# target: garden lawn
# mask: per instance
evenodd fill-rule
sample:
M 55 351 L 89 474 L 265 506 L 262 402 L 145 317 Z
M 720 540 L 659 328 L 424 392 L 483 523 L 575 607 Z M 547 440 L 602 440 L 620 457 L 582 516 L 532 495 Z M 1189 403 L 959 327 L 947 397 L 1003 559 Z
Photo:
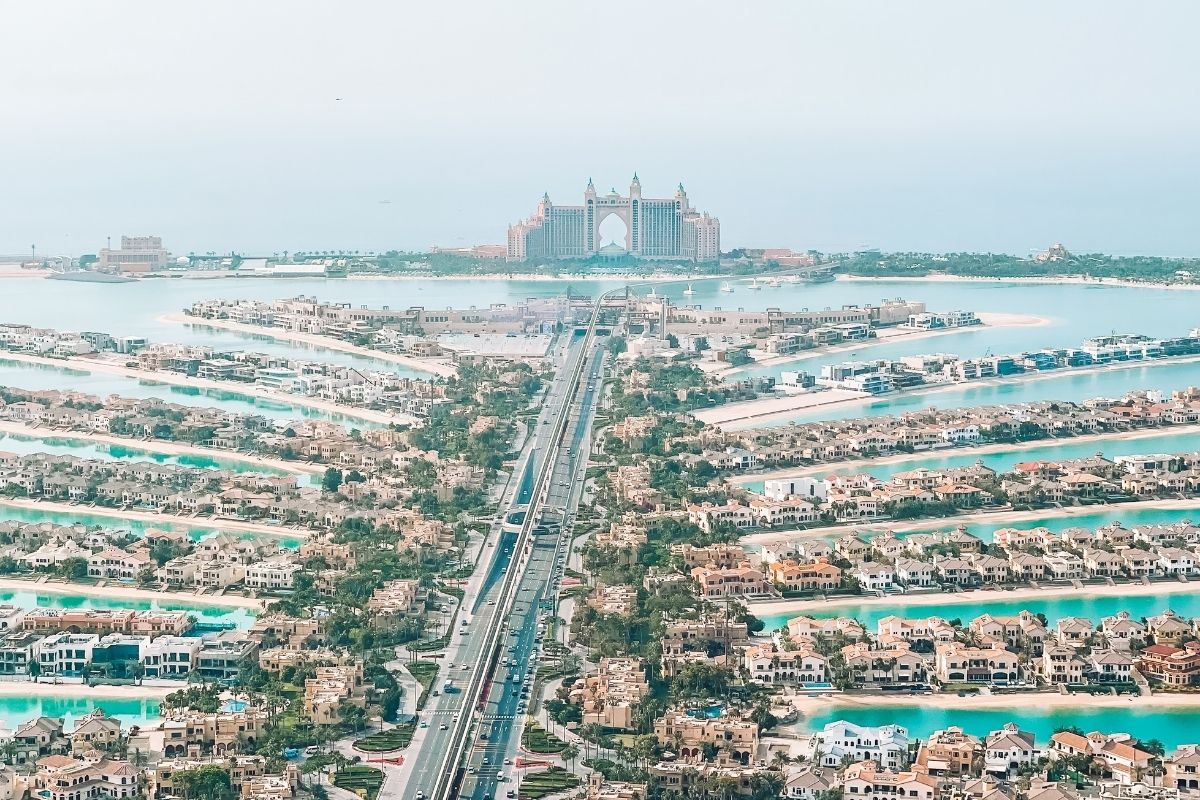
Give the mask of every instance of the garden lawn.
M 333 784 L 338 787 L 353 792 L 360 788 L 365 790 L 368 800 L 374 800 L 378 793 L 383 781 L 383 772 L 376 768 L 364 766 L 350 766 L 333 774 Z

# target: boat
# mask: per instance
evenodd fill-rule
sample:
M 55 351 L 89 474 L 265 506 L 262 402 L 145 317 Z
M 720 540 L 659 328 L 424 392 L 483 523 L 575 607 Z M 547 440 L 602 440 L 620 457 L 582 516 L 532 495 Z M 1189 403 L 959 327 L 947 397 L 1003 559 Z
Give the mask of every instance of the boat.
M 780 288 L 781 284 L 778 278 L 771 278 L 768 283 L 769 288 Z
M 762 286 L 758 282 L 756 277 L 754 277 L 751 282 L 748 288 L 752 290 L 761 290 Z
M 647 297 L 648 300 L 654 300 L 658 297 L 655 291 L 654 287 L 652 287 Z
M 696 293 L 693 289 L 691 284 L 688 284 L 688 288 L 683 292 L 684 296 L 692 296 Z
M 48 280 L 54 280 L 74 282 L 116 284 L 137 282 L 135 278 L 119 274 L 83 270 L 68 272 L 54 272 L 46 276 Z
M 731 283 L 727 281 L 723 281 L 720 287 L 720 291 L 726 293 L 733 293 L 734 289 Z

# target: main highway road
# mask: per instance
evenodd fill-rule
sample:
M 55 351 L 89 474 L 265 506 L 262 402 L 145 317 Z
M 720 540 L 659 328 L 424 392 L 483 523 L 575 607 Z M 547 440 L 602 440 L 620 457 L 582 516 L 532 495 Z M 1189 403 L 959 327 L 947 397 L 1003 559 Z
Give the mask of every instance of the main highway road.
M 569 542 L 569 528 L 579 497 L 588 460 L 591 424 L 599 394 L 604 360 L 604 338 L 595 336 L 594 323 L 565 331 L 555 343 L 555 375 L 508 484 L 476 574 L 469 583 L 436 682 L 402 768 L 391 770 L 381 793 L 386 799 L 419 800 L 468 794 L 477 800 L 495 798 L 498 783 L 511 778 L 504 762 L 514 756 L 519 725 L 541 645 L 538 617 L 553 613 L 540 605 L 553 606 L 553 593 L 562 569 L 564 542 Z

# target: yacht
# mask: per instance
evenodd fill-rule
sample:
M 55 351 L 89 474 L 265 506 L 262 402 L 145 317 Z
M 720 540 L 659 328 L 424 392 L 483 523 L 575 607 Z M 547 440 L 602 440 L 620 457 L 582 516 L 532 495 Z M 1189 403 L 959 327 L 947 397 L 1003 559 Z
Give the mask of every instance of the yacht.
M 748 288 L 752 290 L 761 290 L 762 286 L 757 282 L 757 277 L 753 277 L 751 282 Z
M 723 281 L 720 287 L 720 291 L 726 293 L 731 293 L 735 290 L 732 285 L 729 281 Z
M 683 292 L 684 296 L 688 296 L 688 297 L 692 296 L 696 293 L 693 289 L 691 284 L 688 284 L 688 288 Z
M 649 293 L 645 298 L 649 300 L 654 300 L 658 297 L 655 291 L 655 287 L 652 287 Z

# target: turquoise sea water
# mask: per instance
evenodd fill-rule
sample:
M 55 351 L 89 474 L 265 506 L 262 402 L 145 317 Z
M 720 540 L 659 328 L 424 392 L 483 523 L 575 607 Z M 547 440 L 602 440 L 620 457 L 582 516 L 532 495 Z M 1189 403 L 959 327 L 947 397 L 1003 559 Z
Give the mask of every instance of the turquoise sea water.
M 122 609 L 184 611 L 205 623 L 234 623 L 240 628 L 248 628 L 256 617 L 252 610 L 230 606 L 220 606 L 192 603 L 174 598 L 169 594 L 164 593 L 161 600 L 125 599 L 120 600 L 98 596 L 63 594 L 41 591 L 32 585 L 29 590 L 0 590 L 0 604 L 8 604 L 27 609 L 38 608 L 65 609 Z
M 1027 610 L 1033 613 L 1043 613 L 1052 624 L 1059 618 L 1071 616 L 1088 618 L 1096 622 L 1125 609 L 1135 618 L 1156 615 L 1170 608 L 1186 617 L 1200 616 L 1200 585 L 1192 591 L 1160 595 L 1097 596 L 1064 589 L 1055 597 L 993 602 L 925 604 L 905 605 L 903 596 L 896 596 L 888 606 L 861 604 L 831 604 L 794 613 L 769 615 L 763 618 L 767 631 L 785 626 L 788 619 L 801 615 L 819 617 L 849 616 L 859 621 L 873 634 L 878 620 L 893 615 L 911 618 L 940 617 L 947 620 L 960 619 L 964 624 L 984 613 L 1007 615 Z
M 11 731 L 27 720 L 41 716 L 59 717 L 68 720 L 65 726 L 69 730 L 73 725 L 72 721 L 101 707 L 110 715 L 120 718 L 126 727 L 133 725 L 144 725 L 159 718 L 159 701 L 152 699 L 127 699 L 28 695 L 22 696 L 6 696 L 0 696 L 0 722 Z
M 802 720 L 798 725 L 805 730 L 819 730 L 831 721 L 844 720 L 867 726 L 895 724 L 907 727 L 910 736 L 924 738 L 933 731 L 959 725 L 965 732 L 981 737 L 1013 721 L 1023 729 L 1034 733 L 1038 741 L 1044 745 L 1057 728 L 1075 724 L 1085 731 L 1126 732 L 1140 739 L 1160 739 L 1169 752 L 1179 744 L 1196 742 L 1200 735 L 1200 714 L 1194 710 L 1154 709 L 1132 707 L 1092 708 L 1038 708 L 1035 699 L 1018 697 L 1013 698 L 1013 709 L 945 709 L 921 704 L 920 698 L 913 698 L 913 706 L 846 707 L 831 704 L 828 711 L 822 711 Z

